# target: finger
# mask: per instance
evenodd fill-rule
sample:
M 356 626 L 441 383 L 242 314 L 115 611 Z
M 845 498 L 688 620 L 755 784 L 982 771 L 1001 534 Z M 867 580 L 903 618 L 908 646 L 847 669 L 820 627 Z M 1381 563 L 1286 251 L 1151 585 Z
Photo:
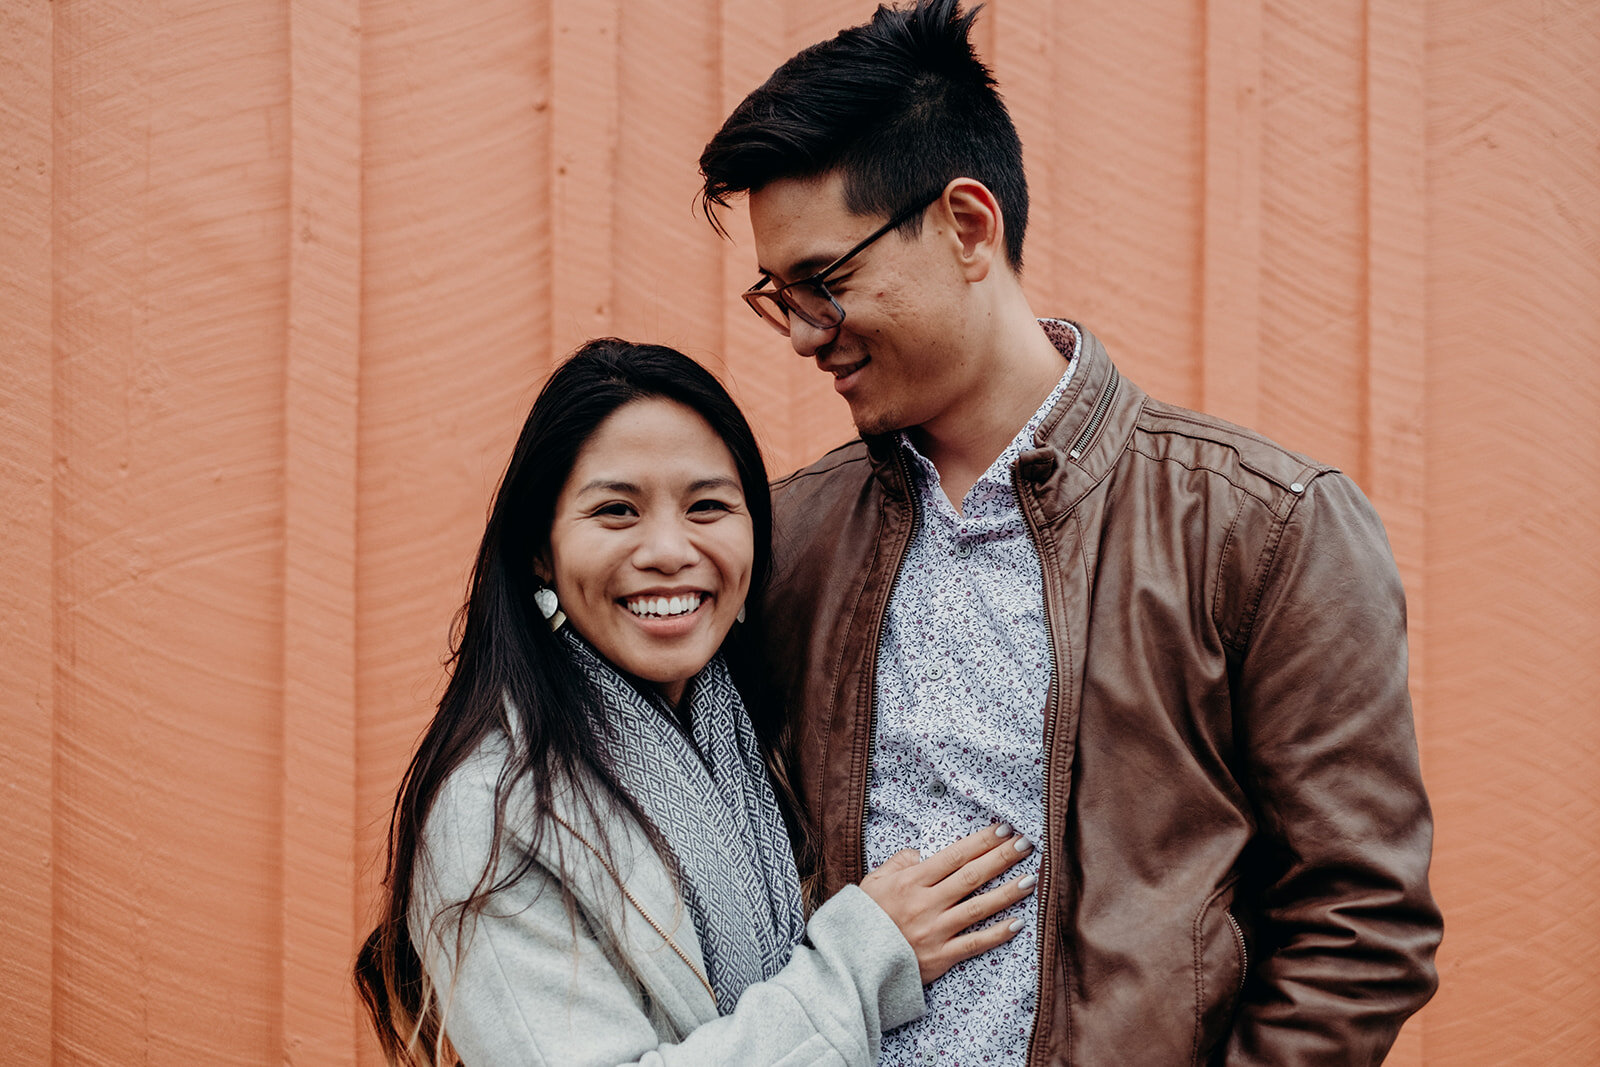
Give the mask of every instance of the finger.
M 971 833 L 933 854 L 923 861 L 923 868 L 919 873 L 924 884 L 930 885 L 938 883 L 956 872 L 974 859 L 1017 837 L 1008 824 L 1000 824 Z
M 872 878 L 885 876 L 916 865 L 923 861 L 921 855 L 917 850 L 908 848 L 895 853 L 868 874 L 862 881 Z
M 1038 880 L 1036 875 L 1030 874 L 1009 881 L 990 890 L 967 897 L 950 908 L 946 915 L 950 924 L 947 928 L 953 934 L 983 922 L 1021 901 L 1033 892 Z
M 987 850 L 971 858 L 934 886 L 949 900 L 956 900 L 978 890 L 1033 853 L 1033 843 L 1021 835 L 1014 834 L 1010 837 L 993 845 Z
M 944 955 L 948 961 L 946 968 L 987 951 L 1007 942 L 1027 928 L 1025 920 L 1019 918 L 1005 922 L 996 922 L 980 929 L 954 938 L 947 943 Z

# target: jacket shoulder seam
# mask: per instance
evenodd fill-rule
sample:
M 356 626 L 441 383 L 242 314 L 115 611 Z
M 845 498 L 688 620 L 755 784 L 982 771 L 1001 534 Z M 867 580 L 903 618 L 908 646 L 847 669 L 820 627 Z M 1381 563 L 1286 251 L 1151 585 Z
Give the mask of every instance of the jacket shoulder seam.
M 769 486 L 775 491 L 809 478 L 830 474 L 842 468 L 868 462 L 865 453 L 850 454 L 863 442 L 858 438 L 836 447 L 808 465 L 772 481 Z
M 1141 433 L 1153 436 L 1174 435 L 1210 444 L 1229 450 L 1244 468 L 1282 490 L 1293 492 L 1293 484 L 1303 484 L 1320 475 L 1336 471 L 1336 467 L 1314 461 L 1250 430 L 1208 416 L 1147 399 L 1138 416 L 1134 433 L 1130 436 L 1128 447 L 1152 459 L 1160 459 L 1138 448 L 1136 443 Z M 1243 443 L 1252 444 L 1277 454 L 1295 468 L 1292 474 L 1276 472 L 1251 459 L 1239 446 Z M 1219 475 L 1272 506 L 1272 502 L 1211 465 L 1199 464 L 1199 468 Z

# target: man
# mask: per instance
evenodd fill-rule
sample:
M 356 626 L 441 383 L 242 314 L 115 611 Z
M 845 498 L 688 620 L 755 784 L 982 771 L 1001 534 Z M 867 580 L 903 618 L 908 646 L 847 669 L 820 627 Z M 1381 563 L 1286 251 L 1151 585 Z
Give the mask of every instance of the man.
M 701 156 L 707 210 L 747 193 L 761 279 L 744 298 L 834 381 L 863 437 L 777 484 L 777 569 L 768 604 L 772 677 L 800 717 L 797 752 L 826 894 L 903 848 L 933 849 L 988 821 L 1005 821 L 1039 844 L 1036 897 L 1018 912 L 1031 931 L 928 986 L 926 1018 L 886 1035 L 883 1064 L 1367 1064 L 1381 1061 L 1404 1019 L 1432 995 L 1440 921 L 1426 884 L 1432 833 L 1407 697 L 1403 594 L 1381 526 L 1367 501 L 1345 476 L 1221 421 L 1154 401 L 1119 373 L 1096 338 L 1072 322 L 1036 319 L 1018 282 L 1028 199 L 1017 136 L 954 0 L 923 0 L 798 53 L 736 108 Z

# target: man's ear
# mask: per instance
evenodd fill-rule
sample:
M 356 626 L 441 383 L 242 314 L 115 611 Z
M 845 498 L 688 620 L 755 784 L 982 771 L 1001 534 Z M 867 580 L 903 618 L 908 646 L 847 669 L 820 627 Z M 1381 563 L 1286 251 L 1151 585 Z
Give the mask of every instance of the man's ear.
M 947 186 L 938 206 L 945 212 L 947 222 L 951 227 L 961 272 L 968 281 L 982 281 L 1004 253 L 1004 222 L 1002 213 L 994 194 L 982 183 L 974 179 L 961 177 L 952 180 Z

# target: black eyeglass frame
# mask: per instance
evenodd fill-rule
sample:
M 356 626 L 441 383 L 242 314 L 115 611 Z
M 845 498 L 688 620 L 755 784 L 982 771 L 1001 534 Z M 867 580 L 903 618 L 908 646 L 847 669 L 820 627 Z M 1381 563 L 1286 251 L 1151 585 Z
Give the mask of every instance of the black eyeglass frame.
M 903 224 L 939 200 L 943 193 L 942 188 L 929 197 L 903 209 L 841 256 L 815 273 L 772 290 L 762 289 L 773 280 L 770 275 L 764 275 L 757 283 L 741 294 L 742 298 L 761 319 L 787 337 L 790 332 L 788 317 L 791 312 L 813 328 L 824 330 L 836 329 L 844 321 L 846 314 L 824 283 L 829 276 L 880 238 Z M 786 294 L 800 286 L 810 286 L 826 299 L 834 314 L 830 321 L 821 320 L 801 307 Z

